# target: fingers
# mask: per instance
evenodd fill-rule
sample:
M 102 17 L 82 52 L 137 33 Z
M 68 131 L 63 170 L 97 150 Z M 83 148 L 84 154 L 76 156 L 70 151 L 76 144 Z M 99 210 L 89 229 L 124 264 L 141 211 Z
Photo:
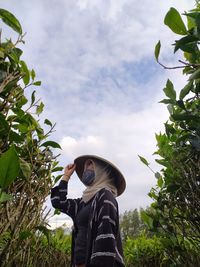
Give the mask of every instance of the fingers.
M 64 172 L 64 174 L 62 180 L 69 181 L 69 180 L 71 177 L 71 176 L 73 173 L 76 167 L 76 164 L 72 163 L 74 164 L 69 164 L 65 167 Z
M 70 177 L 73 173 L 76 167 L 76 165 L 74 164 L 69 164 L 65 167 L 64 172 L 65 175 Z
M 67 167 L 68 170 L 75 170 L 76 165 L 74 163 L 72 164 L 68 164 Z

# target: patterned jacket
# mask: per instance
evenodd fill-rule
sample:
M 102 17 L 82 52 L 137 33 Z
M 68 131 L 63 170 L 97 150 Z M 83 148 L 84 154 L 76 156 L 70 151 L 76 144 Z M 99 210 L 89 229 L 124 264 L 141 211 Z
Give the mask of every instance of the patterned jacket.
M 124 267 L 123 253 L 120 234 L 119 223 L 119 218 L 118 205 L 116 200 L 113 195 L 109 190 L 105 189 L 101 189 L 94 197 L 91 204 L 91 209 L 89 217 L 87 237 L 87 244 L 86 267 L 94 266 L 101 267 Z M 74 228 L 72 234 L 72 266 L 74 266 L 73 262 L 74 246 L 74 238 L 76 234 L 77 230 L 75 220 L 77 214 L 84 204 L 82 198 L 72 199 L 67 199 L 67 194 L 68 182 L 61 180 L 58 186 L 55 186 L 51 191 L 51 198 L 52 206 L 58 209 L 62 212 L 65 213 L 71 217 L 74 223 Z

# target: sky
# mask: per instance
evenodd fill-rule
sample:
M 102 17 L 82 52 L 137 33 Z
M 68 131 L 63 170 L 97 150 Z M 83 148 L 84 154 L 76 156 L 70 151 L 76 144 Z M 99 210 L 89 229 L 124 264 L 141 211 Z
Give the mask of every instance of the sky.
M 167 106 L 157 103 L 164 98 L 163 89 L 168 78 L 173 82 L 175 87 L 178 91 L 184 86 L 186 79 L 179 70 L 173 71 L 165 70 L 157 64 L 154 58 L 154 48 L 159 39 L 162 45 L 160 59 L 166 66 L 176 66 L 181 58 L 180 53 L 174 57 L 172 43 L 180 37 L 171 32 L 163 23 L 164 17 L 170 7 L 175 7 L 182 13 L 193 8 L 196 1 L 188 0 L 145 0 L 141 1 L 133 0 L 58 0 L 36 0 L 32 1 L 22 0 L 0 0 L 1 7 L 10 11 L 18 18 L 25 33 L 25 45 L 21 46 L 24 52 L 23 57 L 29 68 L 35 70 L 38 80 L 42 81 L 42 87 L 37 89 L 37 97 L 42 99 L 45 106 L 44 111 L 41 116 L 41 126 L 46 117 L 56 124 L 56 130 L 50 138 L 60 143 L 63 150 L 55 152 L 60 154 L 60 165 L 64 167 L 80 155 L 89 154 L 94 154 L 105 158 L 116 164 L 126 178 L 127 187 L 125 192 L 118 199 L 120 213 L 137 208 L 149 206 L 152 201 L 147 195 L 151 188 L 156 185 L 156 179 L 151 171 L 139 161 L 138 155 L 144 156 L 155 171 L 159 171 L 160 166 L 156 165 L 153 154 L 156 150 L 155 134 L 164 130 L 164 123 L 168 118 Z M 69 197 L 80 197 L 84 187 L 74 173 L 69 184 Z M 49 222 L 53 227 L 66 222 L 71 223 L 70 219 L 65 214 L 50 218 Z M 3 26 L 3 37 L 17 36 Z M 48 196 L 45 204 L 48 210 L 52 208 Z M 30 88 L 26 95 L 31 94 L 34 88 Z

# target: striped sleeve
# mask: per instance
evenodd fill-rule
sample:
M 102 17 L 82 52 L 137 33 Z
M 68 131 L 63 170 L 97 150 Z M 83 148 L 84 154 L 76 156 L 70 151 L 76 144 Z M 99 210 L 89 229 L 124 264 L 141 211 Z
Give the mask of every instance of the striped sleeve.
M 67 198 L 68 186 L 68 182 L 63 180 L 61 180 L 58 186 L 55 186 L 55 187 L 51 189 L 51 202 L 53 207 L 60 210 L 61 212 L 65 213 L 71 217 L 73 219 L 74 219 L 76 215 L 78 210 L 79 204 L 81 200 L 80 198 L 74 199 L 69 199 Z
M 111 267 L 114 266 L 116 261 L 121 262 L 121 256 L 117 249 L 117 245 L 116 241 L 118 232 L 118 208 L 117 203 L 111 192 L 105 189 L 100 197 L 99 202 L 99 208 L 97 216 L 97 234 L 94 243 L 91 258 L 91 264 L 96 266 L 107 266 Z

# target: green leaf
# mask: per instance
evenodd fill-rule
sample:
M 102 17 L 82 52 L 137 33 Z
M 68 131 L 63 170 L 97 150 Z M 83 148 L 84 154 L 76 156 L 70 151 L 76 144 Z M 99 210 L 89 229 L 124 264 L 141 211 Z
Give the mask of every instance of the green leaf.
M 23 53 L 24 52 L 20 49 L 15 47 L 14 49 L 13 47 L 13 50 L 16 55 L 18 59 L 18 61 Z
M 176 9 L 172 7 L 168 12 L 165 17 L 164 21 L 165 25 L 166 25 L 175 33 L 181 35 L 185 35 L 187 34 L 187 30 L 183 21 L 179 13 Z
M 16 63 L 20 62 L 19 61 L 16 55 L 17 54 L 11 53 L 8 55 L 8 57 L 12 65 L 14 60 L 15 64 Z
M 31 72 L 31 76 L 32 80 L 34 80 L 36 75 L 34 69 L 32 69 Z
M 48 147 L 49 146 L 55 148 L 57 148 L 62 149 L 60 145 L 56 142 L 52 141 L 47 141 L 42 144 L 40 145 L 43 146 Z
M 15 141 L 13 142 L 20 144 L 18 143 L 24 142 L 24 138 L 23 135 L 20 135 L 14 131 L 11 130 L 9 133 L 9 141 L 11 142 Z
M 176 90 L 175 92 L 173 84 L 168 78 L 167 84 L 166 82 L 166 87 L 162 90 L 164 91 L 166 96 L 173 100 L 176 100 Z
M 0 195 L 0 203 L 6 202 L 13 199 L 12 195 L 8 194 L 4 192 L 1 192 Z
M 194 18 L 191 18 L 189 15 L 188 17 L 186 13 L 187 18 L 187 22 L 188 30 L 192 30 L 191 29 L 196 27 Z
M 155 160 L 157 163 L 166 167 L 168 166 L 168 163 L 163 159 L 155 159 Z
M 198 68 L 189 78 L 190 81 L 200 78 L 200 68 Z
M 162 100 L 158 103 L 171 104 L 175 104 L 175 101 L 171 99 L 164 99 Z
M 188 113 L 184 112 L 186 113 L 178 114 L 173 114 L 171 117 L 176 121 L 180 121 L 185 120 L 189 122 L 192 120 L 197 120 L 200 118 L 196 115 L 192 115 Z
M 182 101 L 186 95 L 190 92 L 193 87 L 193 83 L 191 80 L 180 92 L 180 93 L 179 97 Z
M 149 164 L 147 160 L 143 157 L 139 155 L 137 156 L 140 158 L 141 162 L 142 162 L 147 166 L 149 166 Z
M 55 177 L 54 184 L 60 179 L 63 175 L 59 175 Z
M 30 178 L 31 174 L 31 165 L 24 160 L 25 159 L 19 158 L 20 162 L 20 167 L 25 178 Z
M 15 120 L 16 122 L 20 122 L 22 121 L 18 119 L 22 119 L 25 115 L 25 113 L 21 108 L 17 107 L 18 108 L 13 108 L 12 110 L 17 116 Z
M 21 56 L 23 52 L 22 51 L 21 49 L 17 48 L 13 48 L 9 53 L 7 56 L 8 56 L 11 62 L 12 65 L 12 59 L 17 65 L 19 62 L 20 56 Z
M 44 123 L 52 127 L 52 125 L 51 121 L 50 121 L 47 119 L 45 119 Z
M 42 85 L 41 84 L 41 81 L 37 81 L 33 83 L 33 85 L 38 86 Z
M 191 18 L 191 20 L 188 29 L 189 27 L 196 28 L 197 26 L 197 30 L 199 34 L 200 20 L 200 14 L 199 10 L 195 10 L 198 12 L 193 12 L 195 11 L 194 9 L 192 13 L 188 13 L 184 14 L 188 17 L 186 18 Z
M 45 135 L 44 137 L 44 131 L 41 127 L 37 127 L 36 130 L 36 131 L 38 135 L 39 140 L 40 140 L 44 139 Z
M 52 169 L 51 173 L 52 172 L 62 171 L 63 169 L 63 167 L 57 167 L 53 169 Z
M 27 123 L 23 123 L 15 126 L 20 130 L 21 133 L 27 133 L 28 131 L 28 127 Z
M 154 54 L 157 61 L 158 61 L 159 56 L 160 52 L 161 45 L 160 41 L 156 44 Z
M 149 197 L 155 200 L 159 199 L 158 198 L 158 197 L 154 191 L 152 189 L 148 194 Z
M 54 211 L 54 215 L 60 215 L 61 213 L 61 211 L 60 210 L 56 208 Z
M 8 11 L 4 9 L 0 9 L 0 17 L 4 23 L 8 25 L 10 27 L 15 31 L 20 34 L 22 34 L 22 28 L 19 22 L 15 16 L 11 13 Z
M 52 164 L 52 168 L 56 167 L 59 163 L 59 161 L 53 161 Z
M 20 61 L 21 69 L 24 75 L 23 77 L 23 81 L 25 85 L 28 85 L 30 81 L 30 73 L 26 64 L 24 61 Z
M 35 95 L 36 91 L 34 90 L 31 96 L 31 106 L 35 101 Z
M 184 104 L 183 100 L 178 100 L 177 102 L 176 100 L 176 105 L 181 108 L 181 109 L 186 110 L 185 104 Z
M 0 115 L 0 121 L 1 125 L 0 130 L 0 135 L 3 134 L 7 133 L 9 129 L 9 125 L 4 116 L 1 112 Z
M 156 172 L 155 175 L 155 176 L 158 180 L 161 176 L 159 172 Z
M 161 188 L 162 188 L 163 182 L 163 180 L 161 176 L 157 181 L 157 185 Z
M 153 220 L 145 211 L 141 211 L 141 219 L 142 219 L 144 223 L 146 223 L 149 227 L 151 230 L 153 227 Z
M 43 111 L 44 105 L 42 101 L 38 107 L 37 105 L 36 114 L 38 115 L 42 113 Z
M 165 130 L 167 135 L 169 136 L 170 134 L 174 134 L 176 131 L 171 124 L 165 123 Z
M 19 158 L 15 150 L 14 146 L 12 146 L 12 147 L 2 154 L 0 158 L 0 186 L 3 188 L 7 188 L 17 177 L 19 173 L 20 167 L 19 162 Z
M 16 105 L 17 108 L 20 108 L 28 102 L 28 100 L 23 94 L 17 102 Z
M 189 36 L 186 36 L 175 42 L 175 48 L 174 53 L 179 49 L 180 49 L 185 52 L 192 53 L 196 51 L 197 47 L 197 41 L 200 39 L 198 38 L 197 37 L 192 35 L 187 35 Z
M 168 110 L 170 114 L 173 114 L 174 112 L 174 108 L 172 104 L 169 104 L 167 107 Z
M 4 50 L 3 52 L 0 48 L 0 58 L 4 59 L 3 58 L 5 57 Z

